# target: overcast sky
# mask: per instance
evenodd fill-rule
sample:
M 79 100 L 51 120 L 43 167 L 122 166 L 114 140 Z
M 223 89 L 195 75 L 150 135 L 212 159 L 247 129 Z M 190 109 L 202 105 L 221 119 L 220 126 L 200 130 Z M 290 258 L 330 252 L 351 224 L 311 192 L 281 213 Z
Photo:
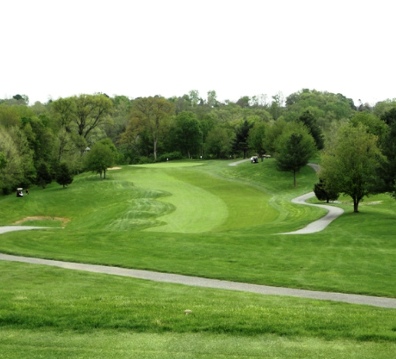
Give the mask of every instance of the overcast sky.
M 285 96 L 304 88 L 340 93 L 353 99 L 372 104 L 387 99 L 396 98 L 395 3 L 391 0 L 198 0 L 16 0 L 1 0 L 0 42 L 1 54 L 0 98 L 9 98 L 16 94 L 27 94 L 31 103 L 86 93 L 102 92 L 110 96 L 123 95 L 132 98 L 151 95 L 180 96 L 194 89 L 205 99 L 208 91 L 215 90 L 219 100 L 237 101 L 240 97 L 265 94 L 270 98 L 280 92 Z

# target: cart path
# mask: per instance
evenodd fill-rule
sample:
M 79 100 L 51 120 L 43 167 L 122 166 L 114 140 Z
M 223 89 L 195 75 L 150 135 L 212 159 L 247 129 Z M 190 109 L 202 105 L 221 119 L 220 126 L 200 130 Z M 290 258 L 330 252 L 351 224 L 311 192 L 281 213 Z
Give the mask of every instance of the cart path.
M 344 213 L 344 210 L 341 208 L 329 205 L 306 203 L 307 200 L 315 197 L 315 192 L 310 192 L 293 199 L 292 198 L 292 203 L 317 207 L 325 209 L 328 213 L 324 216 L 317 220 L 298 230 L 290 232 L 280 233 L 278 234 L 307 234 L 316 233 L 321 231 L 325 229 L 328 225 L 342 214 Z M 251 159 L 244 159 L 234 162 L 230 163 L 229 166 L 236 166 L 242 163 L 249 161 Z M 312 163 L 306 164 L 311 167 L 315 172 L 319 171 L 320 167 L 318 164 Z
M 309 193 L 305 194 L 296 198 L 292 200 L 293 203 L 317 207 L 325 209 L 329 212 L 326 215 L 302 228 L 298 230 L 292 232 L 280 233 L 281 234 L 307 234 L 319 232 L 323 230 L 333 221 L 345 212 L 342 208 L 329 205 L 315 204 L 307 203 L 306 201 L 311 198 L 316 197 L 314 192 Z
M 0 254 L 0 260 L 50 266 L 73 270 L 85 271 L 110 275 L 122 276 L 153 281 L 179 284 L 191 286 L 228 290 L 248 292 L 266 295 L 287 296 L 319 300 L 323 300 L 341 302 L 387 308 L 396 308 L 396 299 L 390 298 L 360 295 L 317 291 L 295 289 L 252 284 L 235 282 L 182 275 L 142 270 L 128 269 L 110 266 L 86 264 L 19 256 Z
M 342 208 L 341 208 L 328 205 L 307 203 L 306 201 L 311 198 L 315 197 L 315 192 L 311 192 L 293 199 L 292 203 L 311 206 L 322 208 L 329 212 L 323 217 L 309 224 L 303 228 L 292 232 L 282 233 L 280 234 L 306 234 L 315 233 L 323 230 L 333 221 L 345 212 Z M 319 171 L 320 167 L 318 164 L 312 163 L 307 163 L 315 172 Z

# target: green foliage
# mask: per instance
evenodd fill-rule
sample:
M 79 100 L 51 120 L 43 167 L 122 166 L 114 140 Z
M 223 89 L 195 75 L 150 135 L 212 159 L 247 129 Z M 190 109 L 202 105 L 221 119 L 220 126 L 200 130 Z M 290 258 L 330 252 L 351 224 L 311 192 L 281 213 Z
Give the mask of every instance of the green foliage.
M 8 128 L 19 125 L 19 115 L 18 110 L 14 107 L 9 106 L 4 104 L 0 104 L 0 126 L 3 126 L 4 128 Z
M 354 111 L 355 107 L 352 99 L 347 98 L 341 94 L 336 94 L 327 92 L 323 92 L 315 90 L 304 89 L 292 94 L 287 97 L 286 102 L 287 112 L 291 111 L 300 114 L 310 107 L 317 108 L 327 113 L 331 113 L 334 115 L 335 119 L 350 118 Z
M 316 147 L 319 150 L 323 149 L 324 145 L 324 141 L 322 132 L 317 123 L 317 120 L 311 112 L 307 111 L 306 111 L 302 113 L 298 119 L 298 121 L 304 124 L 315 141 Z
M 68 163 L 62 162 L 58 167 L 56 175 L 56 182 L 61 185 L 62 185 L 64 189 L 65 187 L 73 182 L 73 177 L 69 168 L 67 164 Z
M 196 116 L 193 112 L 180 112 L 176 117 L 171 130 L 170 142 L 169 147 L 173 148 L 177 151 L 181 152 L 188 158 L 194 157 L 197 158 L 199 153 L 202 151 L 202 139 L 203 135 L 200 126 L 200 124 Z
M 230 158 L 232 151 L 232 146 L 233 140 L 235 136 L 234 132 L 230 129 L 226 128 L 222 126 L 215 126 L 208 134 L 206 140 L 205 148 L 205 152 L 204 156 L 206 157 L 206 154 L 211 155 L 215 158 Z
M 267 152 L 264 144 L 265 142 L 265 137 L 268 126 L 267 124 L 261 121 L 259 121 L 254 123 L 253 127 L 249 130 L 248 142 L 249 148 L 250 148 L 257 153 L 260 157 Z
M 39 185 L 43 188 L 45 188 L 48 184 L 52 182 L 52 178 L 51 174 L 50 169 L 47 163 L 43 162 L 41 163 L 40 163 L 37 169 L 36 182 Z
M 391 192 L 394 197 L 396 197 L 396 185 L 395 187 L 396 179 L 396 108 L 390 110 L 383 115 L 382 119 L 387 125 L 387 129 L 386 133 L 383 137 L 381 143 L 381 148 L 386 160 L 382 165 L 380 171 L 380 175 L 383 180 L 384 184 L 383 191 Z
M 183 156 L 181 152 L 175 151 L 173 152 L 165 153 L 158 157 L 158 161 L 161 162 L 165 162 L 169 160 L 179 160 L 183 158 Z M 148 163 L 147 161 L 146 163 Z
M 278 119 L 277 121 L 270 123 L 266 131 L 264 139 L 264 147 L 266 151 L 266 153 L 272 154 L 272 155 L 276 153 L 276 147 L 278 143 L 279 138 L 282 134 L 283 133 L 287 123 L 286 121 L 282 119 Z
M 366 112 L 358 112 L 351 118 L 350 123 L 355 126 L 358 126 L 359 123 L 365 126 L 367 131 L 372 134 L 378 137 L 380 142 L 387 132 L 387 127 L 385 122 L 372 113 Z
M 35 170 L 33 165 L 32 152 L 29 148 L 25 135 L 18 127 L 2 128 L 0 126 L 0 153 L 3 153 L 4 157 L 0 169 L 1 189 L 5 195 L 14 191 L 16 187 L 28 185 L 34 181 L 35 175 Z
M 95 144 L 86 155 L 85 162 L 85 166 L 87 170 L 95 172 L 99 174 L 101 178 L 106 178 L 106 172 L 108 168 L 114 166 L 117 156 L 117 151 L 115 147 L 108 138 Z
M 319 182 L 314 185 L 314 192 L 317 199 L 321 201 L 326 201 L 328 204 L 330 201 L 334 201 L 338 199 L 339 195 L 338 193 L 334 192 L 329 189 L 329 186 L 327 186 L 327 189 L 323 179 L 320 179 Z
M 59 120 L 61 125 L 68 131 L 76 133 L 79 136 L 87 140 L 92 136 L 94 130 L 104 126 L 109 119 L 113 107 L 113 103 L 106 95 L 100 94 L 91 95 L 84 94 L 64 99 L 61 98 L 55 101 L 51 104 L 53 111 Z
M 294 186 L 296 186 L 296 173 L 298 173 L 302 167 L 306 165 L 315 152 L 315 144 L 314 140 L 303 125 L 300 125 L 296 123 L 289 123 L 286 127 L 284 132 L 278 139 L 276 160 L 278 169 L 282 171 L 291 171 L 293 174 L 294 182 Z
M 0 152 L 0 169 L 4 168 L 6 165 L 7 161 L 4 153 L 2 152 Z
M 242 155 L 243 158 L 246 158 L 247 152 L 249 147 L 248 144 L 249 132 L 250 130 L 253 126 L 253 124 L 248 122 L 249 121 L 245 120 L 243 122 L 236 127 L 235 136 L 233 143 L 233 151 L 238 155 Z
M 364 197 L 377 192 L 378 178 L 378 171 L 384 158 L 377 145 L 377 137 L 367 131 L 367 127 L 360 123 L 355 124 L 351 123 L 341 127 L 337 135 L 336 141 L 326 149 L 322 156 L 321 165 L 320 176 L 325 182 L 325 186 L 329 185 L 332 190 L 350 196 L 353 200 L 354 208 L 354 212 L 358 212 L 359 203 Z
M 122 136 L 122 142 L 133 146 L 140 137 L 147 139 L 152 144 L 152 152 L 154 159 L 154 163 L 157 159 L 157 151 L 161 141 L 165 138 L 172 116 L 174 113 L 174 104 L 160 96 L 135 99 L 132 104 L 131 120 Z

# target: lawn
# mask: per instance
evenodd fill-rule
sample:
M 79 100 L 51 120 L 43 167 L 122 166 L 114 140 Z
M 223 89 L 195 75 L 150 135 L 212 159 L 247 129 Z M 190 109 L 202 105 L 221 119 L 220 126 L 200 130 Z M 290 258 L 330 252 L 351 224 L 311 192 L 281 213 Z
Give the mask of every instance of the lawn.
M 71 186 L 65 190 L 54 183 L 45 189 L 31 188 L 30 195 L 23 198 L 12 196 L 0 198 L 0 225 L 9 225 L 21 221 L 27 225 L 46 225 L 49 229 L 2 234 L 0 238 L 0 251 L 5 253 L 154 270 L 269 285 L 396 297 L 395 237 L 396 202 L 385 194 L 368 198 L 362 204 L 360 213 L 354 215 L 349 198 L 341 198 L 338 206 L 345 208 L 345 213 L 322 232 L 308 235 L 282 235 L 278 233 L 297 230 L 326 213 L 321 209 L 291 204 L 290 199 L 312 190 L 317 177 L 311 168 L 305 167 L 297 177 L 298 186 L 294 188 L 291 174 L 277 171 L 273 159 L 255 164 L 246 163 L 228 167 L 229 161 L 173 162 L 140 166 L 124 166 L 121 170 L 108 171 L 108 179 L 100 181 L 97 175 L 88 173 L 77 176 Z M 61 270 L 0 262 L 3 285 L 0 313 L 0 348 L 7 348 L 7 358 L 17 358 L 17 348 L 24 348 L 28 357 L 102 357 L 148 357 L 212 358 L 217 357 L 302 357 L 350 358 L 391 357 L 390 353 L 395 350 L 395 311 L 350 305 L 190 288 L 91 274 L 73 274 Z M 186 317 L 183 311 L 188 306 L 195 314 Z
M 255 358 L 259 357 L 304 358 L 368 358 L 392 358 L 396 345 L 395 310 L 329 302 L 242 293 L 152 282 L 141 280 L 80 272 L 27 264 L 0 262 L 0 270 L 2 274 L 2 289 L 0 293 L 0 346 L 3 358 L 150 358 L 171 357 L 190 358 Z M 185 309 L 191 310 L 191 314 L 185 315 Z

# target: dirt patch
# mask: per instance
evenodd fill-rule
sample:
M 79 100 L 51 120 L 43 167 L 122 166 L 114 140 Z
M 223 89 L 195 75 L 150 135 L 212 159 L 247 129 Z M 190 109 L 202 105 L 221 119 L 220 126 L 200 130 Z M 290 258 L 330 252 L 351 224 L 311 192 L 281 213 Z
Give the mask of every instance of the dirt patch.
M 119 170 L 122 168 L 120 167 L 112 167 L 110 168 L 106 169 L 108 170 Z
M 70 220 L 71 219 L 60 217 L 41 216 L 29 216 L 31 217 L 26 217 L 22 219 L 15 222 L 14 223 L 15 225 L 23 223 L 30 221 L 31 221 L 50 220 L 63 222 L 62 223 L 63 225 L 67 224 Z

